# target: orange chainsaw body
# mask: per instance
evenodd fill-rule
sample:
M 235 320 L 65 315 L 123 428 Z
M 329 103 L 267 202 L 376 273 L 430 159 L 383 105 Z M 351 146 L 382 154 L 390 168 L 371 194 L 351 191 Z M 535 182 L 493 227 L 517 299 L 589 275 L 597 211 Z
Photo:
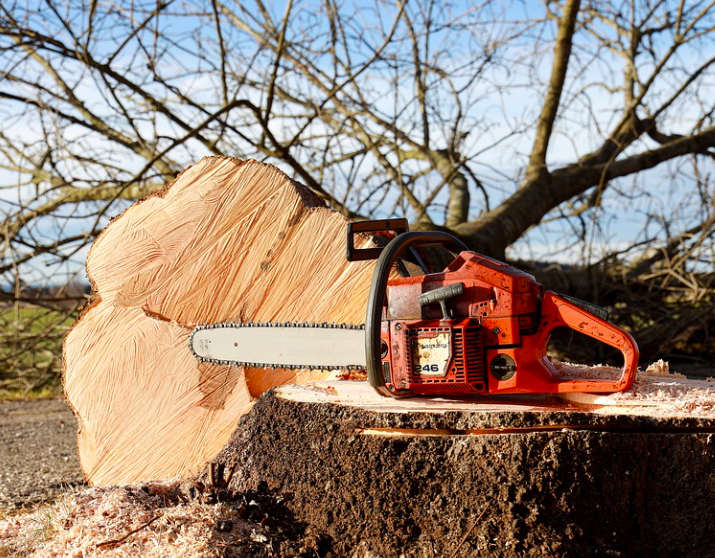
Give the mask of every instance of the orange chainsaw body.
M 405 220 L 361 222 L 358 229 L 348 228 L 348 260 L 378 258 L 371 287 L 366 318 L 366 355 L 368 379 L 378 392 L 388 396 L 547 393 L 581 392 L 606 393 L 626 390 L 632 385 L 636 374 L 639 354 L 636 343 L 628 333 L 591 312 L 603 311 L 593 305 L 546 290 L 529 274 L 497 260 L 472 252 L 454 236 L 441 232 L 408 232 Z M 625 361 L 618 379 L 565 378 L 560 376 L 546 353 L 550 335 L 558 327 L 566 327 L 619 350 Z M 427 245 L 441 245 L 458 255 L 443 272 L 398 278 L 391 276 L 393 265 L 409 251 L 419 260 L 414 248 Z M 354 249 L 352 237 L 355 231 L 397 230 L 398 234 L 384 248 L 361 251 Z
M 545 291 L 533 276 L 496 260 L 471 252 L 462 252 L 449 267 L 441 273 L 390 280 L 387 285 L 387 304 L 381 330 L 383 374 L 389 369 L 389 380 L 385 377 L 385 387 L 392 392 L 407 390 L 415 394 L 454 394 L 497 393 L 612 392 L 627 389 L 633 382 L 637 365 L 638 349 L 629 334 L 550 291 Z M 546 353 L 550 333 L 558 326 L 565 326 L 619 349 L 624 355 L 625 365 L 619 380 L 560 379 Z M 464 293 L 445 300 L 451 315 L 445 319 L 439 304 L 419 305 L 418 296 L 460 282 Z

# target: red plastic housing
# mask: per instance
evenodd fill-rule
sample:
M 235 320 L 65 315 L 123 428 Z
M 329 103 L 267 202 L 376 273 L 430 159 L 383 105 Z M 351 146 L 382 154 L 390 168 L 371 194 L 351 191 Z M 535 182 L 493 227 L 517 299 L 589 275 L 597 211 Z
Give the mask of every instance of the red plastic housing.
M 454 395 L 488 393 L 614 392 L 627 389 L 634 381 L 638 358 L 637 345 L 629 334 L 541 286 L 531 275 L 493 259 L 471 252 L 462 252 L 442 273 L 390 280 L 387 287 L 387 302 L 381 335 L 383 376 L 389 392 Z M 570 328 L 618 349 L 624 356 L 624 368 L 618 380 L 579 379 L 560 378 L 546 354 L 549 337 L 554 329 L 562 326 Z M 446 301 L 452 316 L 445 319 L 439 304 L 420 305 L 417 298 L 422 294 L 455 283 L 464 284 L 464 293 Z

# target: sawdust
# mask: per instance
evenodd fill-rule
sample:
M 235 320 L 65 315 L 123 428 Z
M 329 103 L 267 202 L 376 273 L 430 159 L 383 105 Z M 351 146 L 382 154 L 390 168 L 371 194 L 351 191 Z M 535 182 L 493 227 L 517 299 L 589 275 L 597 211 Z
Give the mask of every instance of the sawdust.
M 688 379 L 683 375 L 671 370 L 667 361 L 659 360 L 643 370 L 638 370 L 633 386 L 627 391 L 594 398 L 594 403 L 606 405 L 627 406 L 647 405 L 653 407 L 652 414 L 674 413 L 686 413 L 692 416 L 705 416 L 712 417 L 715 412 L 715 378 L 710 377 L 703 380 Z M 591 366 L 562 362 L 551 360 L 561 377 L 569 377 L 595 379 L 613 379 L 620 375 L 621 369 L 604 365 Z
M 90 489 L 63 497 L 55 503 L 32 512 L 13 516 L 0 520 L 0 557 L 16 557 L 119 558 L 141 556 L 148 558 L 194 557 L 199 558 L 283 555 L 298 555 L 289 551 L 278 554 L 283 540 L 300 538 L 305 534 L 301 531 L 286 537 L 285 525 L 293 526 L 292 516 L 278 525 L 270 517 L 282 503 L 278 497 L 255 494 L 215 502 L 186 498 L 182 490 L 182 480 Z

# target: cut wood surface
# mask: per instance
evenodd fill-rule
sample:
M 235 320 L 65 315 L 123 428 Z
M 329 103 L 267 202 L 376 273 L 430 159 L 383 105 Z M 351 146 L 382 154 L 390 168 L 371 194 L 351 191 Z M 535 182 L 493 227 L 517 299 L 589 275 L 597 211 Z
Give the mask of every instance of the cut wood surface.
M 436 413 L 461 412 L 494 414 L 505 413 L 553 413 L 586 412 L 599 415 L 624 415 L 639 416 L 652 419 L 701 419 L 715 421 L 715 377 L 704 380 L 688 379 L 678 374 L 654 374 L 652 366 L 639 373 L 631 390 L 607 395 L 583 393 L 516 395 L 512 396 L 435 397 L 416 397 L 404 399 L 392 399 L 381 396 L 365 382 L 354 382 L 316 381 L 293 389 L 289 386 L 276 391 L 278 397 L 309 403 L 335 403 L 377 412 L 410 413 Z M 555 362 L 562 371 L 570 370 L 569 376 L 575 377 L 593 374 L 593 370 L 609 373 L 613 370 L 608 367 L 593 367 Z
M 65 394 L 79 421 L 78 448 L 82 470 L 91 484 L 118 484 L 194 473 L 226 443 L 241 414 L 247 411 L 260 393 L 277 384 L 329 378 L 330 373 L 255 369 L 199 363 L 192 356 L 187 343 L 194 325 L 225 321 L 291 321 L 363 323 L 373 263 L 345 261 L 345 217 L 325 207 L 319 198 L 272 166 L 252 161 L 212 157 L 192 166 L 163 191 L 133 205 L 111 223 L 93 244 L 86 263 L 94 294 L 92 302 L 69 333 L 64 346 L 65 369 L 64 380 Z M 372 244 L 365 236 L 357 241 L 358 248 Z
M 517 396 L 383 400 L 363 382 L 320 382 L 313 385 L 283 385 L 263 396 L 242 422 L 225 448 L 216 457 L 213 464 L 233 473 L 230 488 L 241 491 L 267 483 L 269 489 L 293 495 L 288 504 L 299 519 L 328 535 L 336 556 L 379 556 L 385 558 L 437 556 L 472 556 L 629 556 L 638 557 L 665 556 L 699 557 L 712 555 L 712 525 L 715 520 L 715 495 L 712 465 L 715 459 L 715 412 L 667 404 L 656 413 L 647 403 L 623 408 L 611 405 L 576 405 L 553 396 Z M 673 379 L 642 374 L 641 387 L 644 391 L 665 389 Z M 694 393 L 679 379 L 682 389 L 677 399 L 700 398 L 705 382 L 693 382 Z M 206 481 L 208 474 L 205 470 L 197 480 Z

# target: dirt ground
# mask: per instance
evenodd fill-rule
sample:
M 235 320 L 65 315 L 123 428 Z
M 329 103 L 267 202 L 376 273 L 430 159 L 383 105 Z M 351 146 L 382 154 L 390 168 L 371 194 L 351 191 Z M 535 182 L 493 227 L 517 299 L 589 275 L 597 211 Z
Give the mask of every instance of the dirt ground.
M 73 414 L 63 399 L 23 401 L 0 401 L 0 509 L 30 507 L 34 504 L 52 499 L 55 495 L 84 484 L 77 456 L 76 443 L 76 422 Z

